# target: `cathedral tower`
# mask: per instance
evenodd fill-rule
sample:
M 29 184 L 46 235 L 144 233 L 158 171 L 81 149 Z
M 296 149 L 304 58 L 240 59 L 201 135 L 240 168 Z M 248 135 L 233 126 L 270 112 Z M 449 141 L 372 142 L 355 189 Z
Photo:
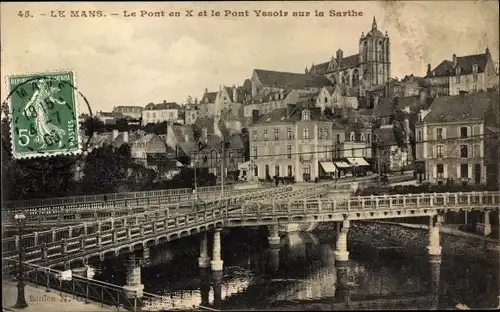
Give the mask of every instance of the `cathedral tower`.
M 359 41 L 360 75 L 364 80 L 365 87 L 368 88 L 375 86 L 382 85 L 389 81 L 390 77 L 390 53 L 389 38 L 386 31 L 385 36 L 381 31 L 377 29 L 377 24 L 374 16 L 373 21 L 372 28 L 366 35 L 362 34 Z

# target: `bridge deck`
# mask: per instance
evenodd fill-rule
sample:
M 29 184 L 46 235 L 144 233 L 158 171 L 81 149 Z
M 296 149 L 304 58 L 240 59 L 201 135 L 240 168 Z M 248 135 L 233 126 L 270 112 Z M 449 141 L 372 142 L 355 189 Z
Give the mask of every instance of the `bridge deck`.
M 420 216 L 431 215 L 449 210 L 472 209 L 481 210 L 498 209 L 500 205 L 500 192 L 471 192 L 465 193 L 418 194 L 405 195 L 358 197 L 341 201 L 316 199 L 289 201 L 284 203 L 279 201 L 268 205 L 249 203 L 241 199 L 233 201 L 222 201 L 208 209 L 179 216 L 168 215 L 168 209 L 154 212 L 134 215 L 82 224 L 72 227 L 65 227 L 23 236 L 22 244 L 26 249 L 26 258 L 28 262 L 53 263 L 60 263 L 74 259 L 96 256 L 104 257 L 107 252 L 118 253 L 139 247 L 157 244 L 216 227 L 229 226 L 250 226 L 272 224 L 331 221 L 369 219 L 383 219 L 408 216 Z M 15 257 L 19 251 L 19 237 L 12 237 L 2 240 L 4 257 Z M 265 196 L 277 198 L 278 188 L 268 190 Z M 321 187 L 295 191 L 311 194 L 315 190 L 324 192 Z

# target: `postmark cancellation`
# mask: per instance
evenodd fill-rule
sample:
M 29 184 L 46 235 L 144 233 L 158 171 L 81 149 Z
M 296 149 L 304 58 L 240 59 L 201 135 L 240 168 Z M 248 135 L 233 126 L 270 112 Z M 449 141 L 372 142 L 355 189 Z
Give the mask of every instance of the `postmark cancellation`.
M 79 134 L 77 94 L 75 86 L 75 73 L 70 70 L 63 71 L 6 76 L 7 81 L 12 151 L 12 155 L 17 159 L 79 154 L 81 150 Z

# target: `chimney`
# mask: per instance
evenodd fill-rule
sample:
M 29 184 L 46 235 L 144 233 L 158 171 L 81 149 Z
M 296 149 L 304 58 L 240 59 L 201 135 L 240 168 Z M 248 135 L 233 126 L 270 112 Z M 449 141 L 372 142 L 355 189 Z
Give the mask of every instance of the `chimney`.
M 457 58 L 456 54 L 453 54 L 453 67 L 456 67 L 457 63 Z
M 114 140 L 118 137 L 119 133 L 120 132 L 116 129 L 113 129 L 112 134 L 112 139 Z
M 259 118 L 259 110 L 252 110 L 252 123 L 258 122 L 257 121 Z
M 485 50 L 485 53 L 488 54 L 490 53 L 488 46 Z
M 205 93 L 208 93 L 208 88 L 205 88 Z
M 428 63 L 427 68 L 427 75 L 430 75 L 431 73 L 431 65 L 432 64 Z
M 129 133 L 128 131 L 124 131 L 123 134 L 123 139 L 124 143 L 128 143 L 129 141 Z
M 408 116 L 405 116 L 404 122 L 405 130 L 405 134 L 406 144 L 410 144 L 410 129 Z
M 287 104 L 287 109 L 286 113 L 287 111 L 287 116 L 285 117 L 289 118 L 294 111 L 296 107 L 296 105 L 294 104 Z
M 233 102 L 235 103 L 239 103 L 238 98 L 237 89 L 234 85 L 233 88 Z

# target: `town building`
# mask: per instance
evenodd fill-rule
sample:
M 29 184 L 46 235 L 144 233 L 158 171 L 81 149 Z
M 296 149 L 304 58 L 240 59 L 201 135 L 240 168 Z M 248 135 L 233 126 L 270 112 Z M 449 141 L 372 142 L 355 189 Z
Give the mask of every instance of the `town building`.
M 163 103 L 156 104 L 150 103 L 146 106 L 142 112 L 142 126 L 150 123 L 172 122 L 179 123 L 185 122 L 179 118 L 179 112 L 181 108 L 177 103 L 173 102 L 169 102 L 163 101 Z
M 139 106 L 115 106 L 113 109 L 113 113 L 117 113 L 123 115 L 121 116 L 127 117 L 131 119 L 136 120 L 140 119 L 142 116 L 142 112 L 144 108 L 145 107 Z
M 318 95 L 316 99 L 316 107 L 320 107 L 323 111 L 327 107 L 331 109 L 336 108 L 347 108 L 358 109 L 358 103 L 357 90 L 342 84 L 337 84 L 334 86 L 328 86 L 321 88 Z
M 313 181 L 322 175 L 326 175 L 336 170 L 332 165 L 332 160 L 335 154 L 335 138 L 343 140 L 344 130 L 335 128 L 332 120 L 323 114 L 319 108 L 309 108 L 290 104 L 285 108 L 277 109 L 267 114 L 259 116 L 255 113 L 253 123 L 249 128 L 250 142 L 250 159 L 249 178 L 255 180 L 276 177 L 295 177 L 295 181 Z
M 284 94 L 287 90 L 310 91 L 318 92 L 323 86 L 332 86 L 333 84 L 325 77 L 321 75 L 294 73 L 257 69 L 254 69 L 251 79 L 252 90 L 251 93 L 253 99 L 260 94 L 265 94 L 269 92 L 275 92 L 275 100 L 285 99 Z
M 168 126 L 167 134 L 163 137 L 168 147 L 172 147 L 175 151 L 175 158 L 185 165 L 189 165 L 191 152 L 195 151 L 197 149 L 197 145 L 194 136 L 193 128 L 189 125 L 178 125 L 172 124 Z
M 116 124 L 116 120 L 123 117 L 118 113 L 109 112 L 97 111 L 96 114 L 97 119 L 103 123 L 105 125 L 112 125 Z
M 215 101 L 217 97 L 217 92 L 208 92 L 208 89 L 205 89 L 205 91 L 199 104 L 200 112 L 199 116 L 210 117 L 208 116 L 213 116 L 216 108 L 215 107 Z
M 261 115 L 269 113 L 276 109 L 286 108 L 288 104 L 296 105 L 300 103 L 308 102 L 310 107 L 314 107 L 319 92 L 317 88 L 314 88 L 310 90 L 300 90 L 296 89 L 290 90 L 277 90 L 279 91 L 265 90 L 261 91 L 261 93 L 254 97 L 244 105 L 244 112 L 243 116 L 247 118 L 251 118 L 254 111 L 258 111 L 259 115 Z
M 407 75 L 400 81 L 401 91 L 401 97 L 407 97 L 418 96 L 420 93 L 422 88 L 425 88 L 427 85 L 424 77 L 419 77 L 412 74 L 411 75 Z
M 184 109 L 184 122 L 183 124 L 189 125 L 193 125 L 199 117 L 200 115 L 200 110 L 199 105 L 191 104 L 193 105 L 185 105 L 183 111 Z
M 481 54 L 458 57 L 454 53 L 452 60 L 444 60 L 435 68 L 431 71 L 431 64 L 428 64 L 427 73 L 425 77 L 428 85 L 431 91 L 431 96 L 442 95 L 458 95 L 462 90 L 471 93 L 480 91 L 484 91 L 499 85 L 498 72 L 495 68 L 495 66 L 488 48 Z
M 330 61 L 319 64 L 313 64 L 309 70 L 306 67 L 306 74 L 323 75 L 329 79 L 334 84 L 341 83 L 357 90 L 356 96 L 362 96 L 371 97 L 370 93 L 379 91 L 377 86 L 384 86 L 390 79 L 391 67 L 389 38 L 386 31 L 385 36 L 378 28 L 376 21 L 374 16 L 371 30 L 365 35 L 362 33 L 358 43 L 358 49 L 359 53 L 344 57 L 342 49 L 338 49 L 335 55 L 331 57 Z
M 491 129 L 498 129 L 498 111 L 499 95 L 498 91 L 467 94 L 463 91 L 460 95 L 448 96 L 442 96 L 435 99 L 430 108 L 421 112 L 420 119 L 416 126 L 416 160 L 424 163 L 425 179 L 432 183 L 443 183 L 448 180 L 479 184 L 487 182 L 487 171 L 494 171 L 498 144 L 498 134 Z
M 234 181 L 237 177 L 238 170 L 238 164 L 245 162 L 245 147 L 244 140 L 240 134 L 232 134 L 224 138 L 225 145 L 223 150 L 223 141 L 221 136 L 216 135 L 204 134 L 200 139 L 196 150 L 191 151 L 190 157 L 192 165 L 198 168 L 203 168 L 208 169 L 208 172 L 213 174 L 218 177 L 220 182 L 222 167 L 224 165 L 224 177 L 231 177 Z

